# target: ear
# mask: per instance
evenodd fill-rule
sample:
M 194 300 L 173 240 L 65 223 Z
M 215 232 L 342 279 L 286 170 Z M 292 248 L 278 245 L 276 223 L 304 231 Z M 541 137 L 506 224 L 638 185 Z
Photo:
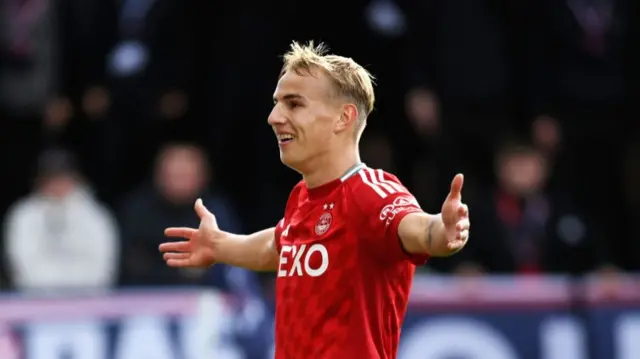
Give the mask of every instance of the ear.
M 336 132 L 340 132 L 344 131 L 348 129 L 356 123 L 358 116 L 358 107 L 354 104 L 344 104 L 342 108 L 340 119 L 336 125 Z

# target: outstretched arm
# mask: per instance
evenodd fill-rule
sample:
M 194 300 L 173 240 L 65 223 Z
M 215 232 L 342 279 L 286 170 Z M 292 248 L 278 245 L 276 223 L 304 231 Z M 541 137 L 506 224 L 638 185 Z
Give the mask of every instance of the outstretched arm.
M 461 202 L 461 193 L 463 182 L 463 176 L 459 174 L 453 179 L 450 192 L 443 205 L 441 214 L 433 215 L 418 212 L 407 214 L 401 221 L 398 227 L 398 234 L 405 250 L 410 253 L 419 253 L 442 257 L 454 254 L 463 248 L 468 239 L 470 224 L 467 206 Z
M 223 263 L 248 269 L 258 271 L 274 271 L 278 269 L 279 257 L 275 244 L 275 240 L 274 236 L 275 228 L 272 227 L 249 235 L 229 235 L 229 240 L 221 243 L 219 251 L 219 261 Z
M 275 271 L 278 267 L 279 257 L 275 244 L 275 229 L 271 228 L 249 235 L 239 235 L 221 231 L 218 226 L 214 215 L 206 209 L 201 200 L 197 199 L 195 206 L 195 210 L 201 220 L 199 228 L 169 228 L 165 230 L 166 237 L 183 238 L 183 241 L 161 243 L 159 250 L 164 253 L 163 257 L 169 266 L 176 267 L 208 267 L 216 263 L 222 263 L 258 271 Z

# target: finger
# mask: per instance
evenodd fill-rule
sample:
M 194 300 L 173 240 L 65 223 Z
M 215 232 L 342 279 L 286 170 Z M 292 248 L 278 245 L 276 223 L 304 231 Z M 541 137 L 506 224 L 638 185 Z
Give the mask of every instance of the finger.
M 185 252 L 180 253 L 170 252 L 166 252 L 168 253 L 164 253 L 163 257 L 165 261 L 170 260 L 175 260 L 188 259 L 190 255 L 190 253 L 183 253 Z
M 171 267 L 190 267 L 191 265 L 191 263 L 189 259 L 170 259 L 166 261 L 167 265 Z
M 200 218 L 201 219 L 203 219 L 208 216 L 212 215 L 204 205 L 202 199 L 198 198 L 195 203 L 194 208 L 197 214 Z
M 457 250 L 463 248 L 466 242 L 467 241 L 459 240 L 454 240 L 456 241 L 449 242 L 447 245 L 448 249 L 453 250 Z
M 460 199 L 461 197 L 461 193 L 464 181 L 464 177 L 463 174 L 459 173 L 453 178 L 450 191 L 449 198 Z
M 460 232 L 464 230 L 469 230 L 470 226 L 470 222 L 467 218 L 460 220 L 456 225 L 456 230 Z
M 458 208 L 458 215 L 462 217 L 468 217 L 468 206 L 464 204 L 461 204 Z
M 211 221 L 213 225 L 213 226 L 217 226 L 216 219 L 215 221 L 215 217 L 204 205 L 202 199 L 198 198 L 200 199 L 197 199 L 194 206 L 195 210 L 199 217 L 202 221 Z
M 469 231 L 467 230 L 463 230 L 458 233 L 456 237 L 456 240 L 465 241 L 468 239 L 469 235 Z
M 196 229 L 185 227 L 170 227 L 172 228 L 167 228 L 164 233 L 166 237 L 181 238 L 190 239 L 197 231 Z
M 189 251 L 190 246 L 188 241 L 182 241 L 180 242 L 168 242 L 160 244 L 159 249 L 162 252 L 184 252 Z

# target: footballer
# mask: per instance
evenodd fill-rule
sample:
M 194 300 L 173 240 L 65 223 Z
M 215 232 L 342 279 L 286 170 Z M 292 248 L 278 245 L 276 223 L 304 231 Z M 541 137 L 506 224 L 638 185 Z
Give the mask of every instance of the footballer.
M 282 219 L 272 228 L 248 235 L 228 233 L 219 229 L 214 215 L 207 210 L 201 200 L 196 200 L 195 209 L 201 220 L 199 228 L 167 228 L 165 235 L 183 240 L 161 244 L 160 249 L 168 265 L 174 267 L 207 267 L 219 262 L 254 270 L 276 272 L 275 359 L 391 359 L 396 357 L 402 324 L 406 312 L 410 290 L 416 266 L 424 264 L 430 257 L 452 255 L 464 247 L 469 237 L 469 210 L 461 200 L 463 177 L 460 173 L 453 178 L 450 191 L 438 215 L 425 213 L 412 195 L 395 176 L 379 169 L 369 168 L 360 160 L 358 143 L 374 105 L 373 79 L 367 70 L 349 58 L 328 54 L 323 46 L 303 45 L 294 42 L 284 57 L 284 63 L 273 97 L 274 107 L 267 120 L 278 142 L 282 163 L 301 174 L 302 179 L 291 191 Z

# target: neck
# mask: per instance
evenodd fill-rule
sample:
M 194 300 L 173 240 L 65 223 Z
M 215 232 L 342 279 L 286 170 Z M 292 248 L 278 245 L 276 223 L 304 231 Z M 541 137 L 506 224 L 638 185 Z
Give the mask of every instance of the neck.
M 317 163 L 314 163 L 315 170 L 304 173 L 302 173 L 304 180 L 308 188 L 314 188 L 330 182 L 341 177 L 352 167 L 361 162 L 357 148 L 350 151 L 337 154 L 330 153 L 318 159 Z

